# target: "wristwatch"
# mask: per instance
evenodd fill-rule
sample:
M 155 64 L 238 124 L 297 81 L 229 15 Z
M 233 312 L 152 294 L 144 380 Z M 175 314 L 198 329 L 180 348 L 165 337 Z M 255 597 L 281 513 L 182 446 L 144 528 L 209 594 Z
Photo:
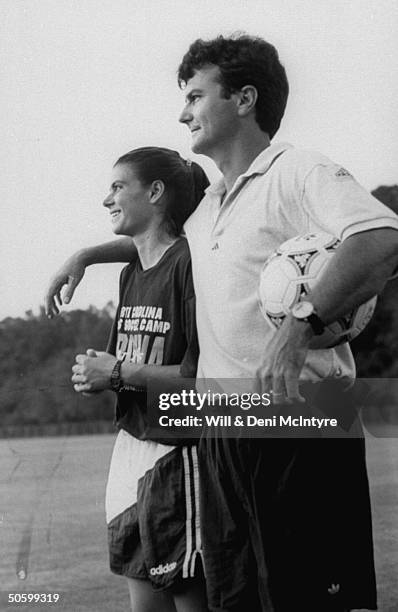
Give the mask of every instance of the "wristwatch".
M 110 386 L 113 391 L 118 392 L 119 392 L 122 386 L 123 386 L 123 382 L 121 376 L 121 366 L 124 360 L 124 358 L 122 359 L 118 359 L 115 364 L 112 371 L 110 379 Z
M 326 326 L 317 314 L 316 314 L 314 305 L 308 301 L 300 301 L 291 308 L 291 312 L 294 317 L 299 320 L 308 322 L 310 324 L 315 335 L 321 335 L 324 331 Z

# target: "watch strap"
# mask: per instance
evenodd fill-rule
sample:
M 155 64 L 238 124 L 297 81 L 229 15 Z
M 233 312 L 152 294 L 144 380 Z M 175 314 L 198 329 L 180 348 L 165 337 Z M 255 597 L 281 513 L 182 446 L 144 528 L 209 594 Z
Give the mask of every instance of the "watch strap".
M 121 366 L 124 360 L 124 358 L 122 359 L 118 359 L 115 363 L 114 367 L 113 367 L 110 379 L 110 386 L 113 391 L 118 392 L 119 392 L 123 384 L 121 377 Z
M 314 313 L 311 313 L 306 319 L 311 326 L 312 329 L 315 335 L 321 335 L 324 331 L 326 326 L 325 325 L 318 315 Z

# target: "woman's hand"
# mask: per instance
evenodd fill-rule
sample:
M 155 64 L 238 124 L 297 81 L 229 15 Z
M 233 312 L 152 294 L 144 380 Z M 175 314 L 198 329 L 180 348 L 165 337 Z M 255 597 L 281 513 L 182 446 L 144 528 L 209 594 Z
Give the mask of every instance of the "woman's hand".
M 116 357 L 105 352 L 97 352 L 90 348 L 85 355 L 81 354 L 77 355 L 75 359 L 76 363 L 72 368 L 73 374 L 71 379 L 74 384 L 74 388 L 77 392 L 84 393 L 91 393 L 105 390 L 111 388 L 111 376 L 113 368 L 116 362 Z

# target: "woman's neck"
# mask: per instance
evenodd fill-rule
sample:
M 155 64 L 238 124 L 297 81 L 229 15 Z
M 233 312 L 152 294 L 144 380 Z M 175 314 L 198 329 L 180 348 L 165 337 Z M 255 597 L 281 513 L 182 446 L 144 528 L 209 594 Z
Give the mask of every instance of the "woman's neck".
M 156 265 L 170 246 L 175 243 L 178 238 L 159 229 L 156 231 L 145 232 L 138 236 L 133 236 L 133 240 L 136 246 L 142 267 L 145 270 Z

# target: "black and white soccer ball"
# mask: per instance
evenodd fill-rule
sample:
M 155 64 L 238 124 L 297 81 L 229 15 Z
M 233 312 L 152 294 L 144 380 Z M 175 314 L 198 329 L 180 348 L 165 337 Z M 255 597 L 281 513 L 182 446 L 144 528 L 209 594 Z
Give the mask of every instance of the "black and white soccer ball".
M 278 330 L 292 307 L 297 302 L 311 291 L 324 272 L 325 268 L 341 242 L 337 238 L 330 234 L 322 232 L 317 232 L 297 236 L 281 244 L 274 254 L 268 258 L 261 272 L 259 290 L 260 308 L 265 319 L 273 330 Z M 309 347 L 315 349 L 332 347 L 345 342 L 349 342 L 359 335 L 369 322 L 375 309 L 376 301 L 376 296 L 328 326 L 322 335 L 314 337 Z

